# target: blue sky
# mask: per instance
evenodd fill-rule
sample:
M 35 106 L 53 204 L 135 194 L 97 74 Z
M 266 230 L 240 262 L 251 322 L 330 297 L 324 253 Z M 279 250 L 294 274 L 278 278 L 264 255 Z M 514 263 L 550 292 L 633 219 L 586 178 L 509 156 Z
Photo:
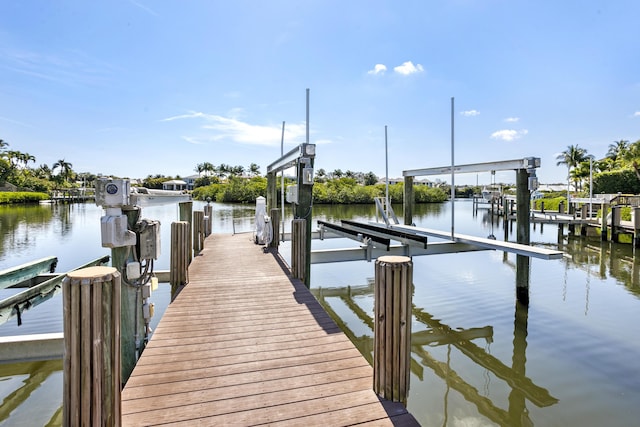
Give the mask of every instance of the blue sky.
M 281 123 L 285 120 L 285 152 L 305 140 L 305 89 L 310 88 L 310 142 L 317 144 L 316 169 L 385 173 L 384 125 L 388 126 L 389 176 L 400 177 L 403 170 L 450 165 L 450 98 L 455 97 L 455 163 L 462 164 L 537 156 L 543 162 L 538 174 L 542 183 L 565 182 L 567 170 L 556 164 L 556 154 L 575 143 L 600 159 L 615 139 L 640 140 L 640 3 L 636 0 L 556 0 L 280 1 L 156 1 L 146 0 L 78 1 L 2 0 L 0 9 L 0 137 L 13 149 L 35 155 L 37 165 L 64 159 L 77 171 L 141 178 L 151 174 L 191 176 L 197 163 L 244 165 L 257 163 L 265 174 L 267 165 L 280 156 Z M 490 173 L 456 176 L 456 183 L 489 184 Z M 514 182 L 514 172 L 497 173 L 496 180 Z

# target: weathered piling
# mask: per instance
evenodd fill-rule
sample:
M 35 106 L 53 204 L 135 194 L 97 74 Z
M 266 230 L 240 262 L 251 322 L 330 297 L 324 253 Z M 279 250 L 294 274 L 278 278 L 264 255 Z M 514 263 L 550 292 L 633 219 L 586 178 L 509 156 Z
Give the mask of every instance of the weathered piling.
M 607 223 L 608 210 L 609 206 L 609 205 L 604 203 L 602 204 L 601 205 L 601 241 L 607 241 L 608 224 Z
M 91 425 L 116 426 L 121 425 L 121 381 L 120 330 L 121 276 L 115 267 L 91 267 L 70 272 L 63 281 L 63 311 L 64 347 L 63 426 Z
M 413 265 L 410 257 L 398 256 L 384 256 L 377 259 L 375 265 L 374 312 L 375 323 L 374 330 L 374 368 L 373 387 L 376 394 L 385 399 L 406 404 L 409 389 L 410 369 L 410 357 L 412 302 L 412 287 Z
M 171 245 L 170 268 L 171 300 L 173 300 L 180 288 L 188 283 L 188 267 L 190 262 L 189 257 L 191 252 L 190 245 L 191 239 L 189 223 L 185 221 L 179 221 L 171 223 Z
M 193 211 L 193 246 L 194 254 L 201 252 L 204 247 L 205 230 L 204 223 L 204 216 L 205 216 L 203 211 Z
M 280 209 L 276 208 L 272 208 L 270 211 L 270 216 L 271 220 L 269 226 L 272 227 L 272 238 L 269 247 L 275 248 L 277 249 L 279 245 L 280 235 L 279 224 L 280 226 Z
M 293 276 L 304 281 L 306 274 L 305 268 L 307 264 L 306 259 L 308 255 L 306 249 L 306 234 L 307 228 L 305 219 L 294 219 L 292 222 L 292 239 L 291 246 L 292 254 L 291 258 L 293 263 L 291 267 Z
M 204 208 L 205 222 L 205 237 L 208 237 L 212 232 L 213 211 L 213 207 L 211 205 L 207 204 Z
M 621 221 L 621 207 L 618 205 L 612 206 L 611 223 L 611 241 L 617 243 L 619 242 L 620 227 Z
M 188 246 L 189 250 L 188 255 L 188 263 L 190 263 L 192 259 L 193 255 L 191 251 L 192 245 L 192 239 L 191 235 L 193 218 L 193 201 L 188 201 L 186 202 L 179 202 L 179 221 L 183 221 L 189 223 L 188 238 Z
M 633 239 L 634 247 L 636 248 L 640 248 L 640 207 L 634 207 L 633 210 L 633 226 L 634 232 Z

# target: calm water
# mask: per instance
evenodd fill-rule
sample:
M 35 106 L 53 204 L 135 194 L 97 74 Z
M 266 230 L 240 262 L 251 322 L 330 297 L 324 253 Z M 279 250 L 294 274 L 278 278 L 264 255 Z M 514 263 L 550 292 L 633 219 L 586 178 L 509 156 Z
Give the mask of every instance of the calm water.
M 528 309 L 515 302 L 515 256 L 493 251 L 414 257 L 414 305 L 411 388 L 407 407 L 424 426 L 474 426 L 497 425 L 522 426 L 636 426 L 640 417 L 640 331 L 640 268 L 630 245 L 619 245 L 559 234 L 557 226 L 536 226 L 531 235 L 532 244 L 564 250 L 567 254 L 561 261 L 530 260 L 530 303 Z M 91 204 L 50 206 L 0 207 L 0 269 L 53 254 L 59 257 L 58 271 L 64 271 L 110 252 L 100 246 L 99 219 L 103 210 Z M 374 263 L 348 262 L 312 266 L 312 289 L 367 358 L 371 359 Z M 61 366 L 51 361 L 29 364 L 0 365 L 0 425 L 47 425 L 61 404 L 62 377 Z M 481 210 L 474 214 L 470 202 L 456 202 L 456 232 L 486 237 L 490 234 L 515 241 L 515 225 L 491 219 Z M 60 297 L 56 297 L 22 316 L 24 324 L 18 328 L 13 320 L 0 327 L 0 335 L 62 331 Z M 214 232 L 232 232 L 234 220 L 238 231 L 250 231 L 253 206 L 214 204 Z M 314 218 L 337 222 L 341 219 L 376 219 L 372 206 L 315 206 Z M 451 229 L 449 204 L 419 206 L 415 218 L 417 225 L 447 231 Z M 177 206 L 144 207 L 142 216 L 162 221 L 163 244 L 169 241 L 170 223 L 178 218 Z M 340 238 L 314 243 L 314 248 L 353 247 L 355 243 Z M 154 294 L 156 307 L 166 306 L 168 299 L 167 285 Z M 155 267 L 164 271 L 169 268 L 168 245 Z M 280 251 L 289 258 L 289 246 L 283 243 Z M 193 209 L 203 209 L 196 201 Z

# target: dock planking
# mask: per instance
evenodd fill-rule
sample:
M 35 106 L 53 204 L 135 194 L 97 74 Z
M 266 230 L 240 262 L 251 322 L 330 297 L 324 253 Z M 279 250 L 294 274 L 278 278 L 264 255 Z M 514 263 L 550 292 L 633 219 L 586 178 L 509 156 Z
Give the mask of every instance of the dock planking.
M 381 401 L 372 390 L 373 369 L 300 281 L 290 277 L 284 262 L 276 253 L 267 252 L 253 243 L 247 234 L 233 235 L 210 235 L 203 250 L 189 266 L 189 282 L 167 309 L 122 392 L 123 425 L 281 425 L 338 425 L 414 426 L 419 425 L 401 404 Z

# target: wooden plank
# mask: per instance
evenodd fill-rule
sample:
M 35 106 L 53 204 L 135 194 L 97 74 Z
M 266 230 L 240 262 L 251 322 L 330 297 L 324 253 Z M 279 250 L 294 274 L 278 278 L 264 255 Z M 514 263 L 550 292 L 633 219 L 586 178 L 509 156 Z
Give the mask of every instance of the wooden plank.
M 294 425 L 323 421 L 330 426 L 372 422 L 378 425 L 394 425 L 389 416 L 399 417 L 406 413 L 415 426 L 419 424 L 405 411 L 389 413 L 372 390 L 372 368 L 322 308 L 300 280 L 291 278 L 276 255 L 265 252 L 245 235 L 209 235 L 201 254 L 194 258 L 189 268 L 189 283 L 169 306 L 125 386 L 122 396 L 123 425 L 149 425 L 167 423 L 174 425 L 249 425 L 259 423 Z

